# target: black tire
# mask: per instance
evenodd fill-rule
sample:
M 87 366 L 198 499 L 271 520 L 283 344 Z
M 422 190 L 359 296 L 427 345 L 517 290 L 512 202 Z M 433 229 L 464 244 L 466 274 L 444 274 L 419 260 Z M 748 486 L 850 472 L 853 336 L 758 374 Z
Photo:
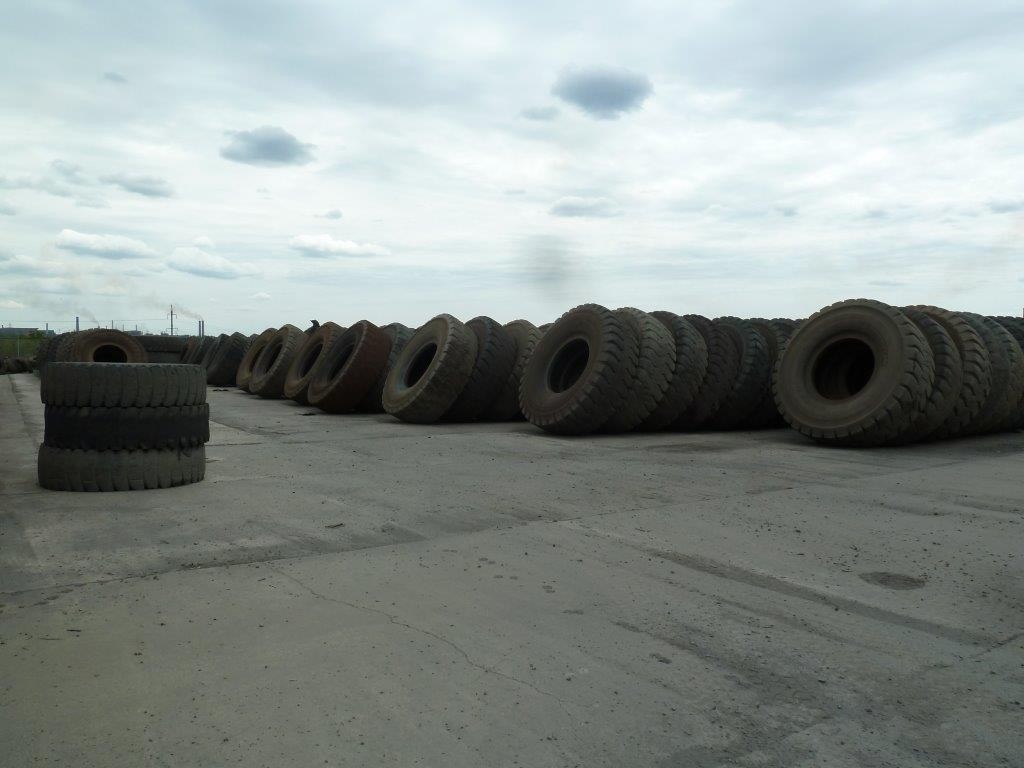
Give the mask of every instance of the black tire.
M 635 379 L 640 353 L 640 340 L 623 316 L 597 304 L 586 304 L 570 310 L 548 328 L 537 345 L 525 369 L 520 392 L 521 408 L 528 421 L 544 430 L 558 434 L 588 434 L 601 429 L 630 396 L 630 387 Z
M 57 491 L 120 491 L 168 488 L 198 482 L 205 477 L 205 447 L 199 446 L 186 450 L 146 451 L 90 451 L 61 449 L 42 445 L 38 457 L 38 482 L 41 487 Z
M 287 373 L 306 338 L 305 333 L 294 325 L 286 324 L 278 330 L 263 349 L 253 366 L 249 387 L 250 391 L 260 397 L 269 399 L 282 397 L 284 384 Z
M 52 338 L 50 344 L 46 349 L 44 362 L 40 369 L 51 363 L 58 361 L 58 355 L 62 342 L 72 333 L 68 332 L 59 334 Z
M 198 364 L 208 372 L 214 358 L 217 354 L 220 348 L 230 337 L 226 334 L 221 334 L 216 337 L 212 337 L 212 343 L 206 345 L 202 353 L 201 359 Z
M 46 337 L 41 340 L 35 351 L 34 362 L 34 367 L 36 371 L 41 371 L 47 361 L 47 354 L 50 347 L 53 343 L 55 337 Z
M 519 394 L 523 371 L 537 343 L 542 336 L 542 332 L 527 320 L 514 320 L 503 327 L 513 340 L 516 347 L 516 355 L 514 364 L 499 394 L 481 416 L 484 421 L 509 421 L 523 418 L 519 403 Z
M 250 343 L 237 370 L 235 382 L 237 387 L 245 391 L 249 391 L 254 366 L 256 361 L 269 342 L 278 333 L 276 328 L 267 328 Z
M 1024 353 L 1024 318 L 1016 317 L 996 317 L 994 319 L 1010 332 L 1018 343 Z M 1024 391 L 1021 391 L 1021 401 L 1018 403 L 1017 416 L 1011 428 L 1014 429 L 1020 429 L 1024 428 Z
M 963 314 L 931 306 L 916 306 L 911 308 L 925 312 L 943 327 L 953 340 L 961 359 L 963 377 L 959 396 L 945 421 L 926 438 L 934 440 L 964 435 L 970 424 L 976 420 L 988 397 L 992 384 L 992 371 L 988 347 L 972 321 Z
M 192 336 L 187 339 L 181 354 L 179 362 L 189 364 L 193 363 L 202 339 L 200 337 Z
M 43 372 L 40 390 L 41 401 L 46 405 L 86 407 L 150 407 L 200 405 L 206 402 L 206 388 L 204 372 L 197 366 L 174 364 L 146 364 L 128 365 L 105 363 L 50 363 Z
M 722 403 L 729 394 L 736 378 L 740 363 L 740 352 L 736 345 L 722 327 L 716 325 L 708 318 L 698 315 L 687 315 L 683 317 L 694 326 L 703 337 L 708 351 L 708 363 L 705 375 L 691 404 L 672 424 L 672 429 L 687 431 L 700 429 L 719 409 Z
M 737 317 L 722 317 L 712 321 L 728 334 L 739 353 L 739 364 L 730 391 L 723 400 L 718 410 L 707 423 L 707 428 L 723 430 L 733 429 L 740 425 L 752 415 L 766 396 L 772 391 L 771 382 L 770 354 L 766 337 L 752 324 Z
M 185 337 L 158 335 L 141 335 L 136 338 L 145 350 L 148 357 L 148 361 L 154 363 L 180 363 L 187 344 Z
M 889 444 L 902 445 L 925 439 L 939 428 L 948 418 L 957 402 L 963 385 L 964 369 L 962 360 L 956 344 L 951 336 L 941 324 L 925 312 L 911 307 L 907 307 L 902 310 L 922 331 L 929 343 L 935 363 L 935 381 L 928 398 L 925 409 L 914 424 L 909 425 L 906 431 L 895 437 Z
M 148 363 L 148 354 L 136 338 L 115 329 L 96 328 L 71 334 L 62 341 L 58 353 L 58 358 L 64 362 L 95 363 Z
M 384 413 L 384 408 L 382 402 L 383 391 L 386 380 L 398 357 L 414 333 L 413 329 L 399 323 L 392 323 L 381 327 L 381 329 L 391 342 L 387 360 L 377 379 L 357 407 L 359 411 L 367 413 Z
M 748 320 L 762 335 L 767 345 L 769 356 L 769 385 L 761 402 L 744 422 L 743 427 L 747 429 L 767 429 L 787 426 L 776 405 L 772 381 L 776 364 L 790 337 L 797 327 L 797 321 L 785 318 L 766 319 L 760 318 Z
M 285 397 L 301 404 L 309 404 L 308 393 L 309 385 L 321 365 L 331 358 L 331 350 L 345 330 L 335 323 L 328 321 L 312 329 L 307 335 L 286 376 L 283 391 Z
M 704 338 L 688 320 L 671 312 L 657 311 L 650 314 L 665 326 L 672 335 L 675 345 L 675 365 L 668 388 L 656 407 L 637 428 L 643 431 L 655 431 L 664 429 L 674 422 L 692 403 L 707 371 L 708 361 L 708 350 Z
M 886 444 L 915 424 L 925 410 L 934 382 L 934 360 L 929 343 L 917 325 L 899 309 L 873 300 L 856 299 L 829 305 L 801 324 L 790 340 L 775 370 L 777 403 L 787 422 L 801 434 L 823 443 L 865 447 Z
M 202 445 L 209 440 L 209 405 L 204 404 L 190 406 L 109 408 L 46 406 L 44 418 L 45 422 L 44 445 L 56 448 L 103 451 L 184 449 Z
M 1021 391 L 1024 387 L 1024 354 L 1011 333 L 1001 324 L 992 318 L 970 313 L 964 313 L 979 331 L 989 351 L 992 374 L 992 388 L 976 420 L 965 429 L 965 434 L 983 434 L 1011 429 L 1014 424 Z
M 516 346 L 514 338 L 500 323 L 487 316 L 478 316 L 465 323 L 477 338 L 477 353 L 472 372 L 455 401 L 442 418 L 447 421 L 464 422 L 477 420 L 481 415 L 499 396 L 516 362 Z
M 438 421 L 456 400 L 472 373 L 477 355 L 477 336 L 466 325 L 450 315 L 442 314 L 420 327 L 402 350 L 386 380 L 381 401 L 386 412 L 404 421 L 415 423 L 432 423 Z
M 203 336 L 200 340 L 192 359 L 189 364 L 199 365 L 205 369 L 205 364 L 217 340 L 216 337 Z
M 325 359 L 321 362 L 309 383 L 307 396 L 310 404 L 329 413 L 348 413 L 354 411 L 379 376 L 387 362 L 391 341 L 383 331 L 368 320 L 361 320 L 345 330 L 327 352 Z
M 639 341 L 639 354 L 636 372 L 629 388 L 629 395 L 602 427 L 603 432 L 620 433 L 631 431 L 641 424 L 657 407 L 668 391 L 675 368 L 676 358 L 675 339 L 670 331 L 661 321 L 649 314 L 633 307 L 623 307 L 614 311 L 628 324 Z
M 235 333 L 220 342 L 210 360 L 207 370 L 207 384 L 220 387 L 230 386 L 234 384 L 239 364 L 244 356 L 248 343 L 248 338 L 240 333 Z

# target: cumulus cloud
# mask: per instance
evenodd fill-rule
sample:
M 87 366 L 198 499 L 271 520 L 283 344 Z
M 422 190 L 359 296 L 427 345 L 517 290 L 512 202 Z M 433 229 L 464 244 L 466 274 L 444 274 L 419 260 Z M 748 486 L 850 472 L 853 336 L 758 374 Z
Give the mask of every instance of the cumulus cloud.
M 0 309 L 15 310 L 24 309 L 25 305 L 19 302 L 12 299 L 0 299 Z
M 169 182 L 159 177 L 142 175 L 112 174 L 99 178 L 104 183 L 114 185 L 126 191 L 148 197 L 170 197 L 175 193 Z
M 212 239 L 204 235 L 204 236 L 195 237 L 192 244 L 198 248 L 214 249 L 216 247 Z
M 231 139 L 228 144 L 221 148 L 220 155 L 226 159 L 236 162 L 259 166 L 268 166 L 301 165 L 313 161 L 312 149 L 316 148 L 311 144 L 300 142 L 297 138 L 280 127 L 265 125 L 249 131 L 231 131 L 226 133 Z
M 12 216 L 17 213 L 17 209 L 11 205 L 3 201 L 0 201 L 0 215 L 5 215 Z
M 596 67 L 591 68 L 567 70 L 561 74 L 552 89 L 552 93 L 559 98 L 578 107 L 592 116 L 601 119 L 616 119 L 623 113 L 639 109 L 653 90 L 651 82 L 645 75 L 622 69 Z
M 549 213 L 556 216 L 565 217 L 606 218 L 618 216 L 620 212 L 615 202 L 603 197 L 591 198 L 570 196 L 559 199 L 550 209 Z
M 58 261 L 45 259 L 33 258 L 20 254 L 13 255 L 0 253 L 0 274 L 26 276 L 53 276 L 66 274 L 67 266 Z
M 343 218 L 343 212 L 339 209 L 333 209 L 328 211 L 322 215 L 323 218 L 335 220 Z
M 382 246 L 371 243 L 362 244 L 347 240 L 337 240 L 326 234 L 319 235 L 300 235 L 293 237 L 290 243 L 291 247 L 306 256 L 322 258 L 333 257 L 359 257 L 388 256 L 391 252 Z
M 92 256 L 109 259 L 153 258 L 158 254 L 142 241 L 117 235 L 95 234 L 80 233 L 70 229 L 63 229 L 54 242 L 59 248 L 82 255 Z
M 555 119 L 559 116 L 560 112 L 557 107 L 549 106 L 537 106 L 533 107 L 528 107 L 523 109 L 520 114 L 525 119 L 536 121 L 551 121 Z
M 167 263 L 170 268 L 177 271 L 198 276 L 219 279 L 235 279 L 258 274 L 258 270 L 253 266 L 249 264 L 236 263 L 218 254 L 213 254 L 196 247 L 182 247 L 174 250 Z
M 107 71 L 102 74 L 102 79 L 107 82 L 118 84 L 126 84 L 128 81 L 126 77 L 118 72 L 114 71 Z

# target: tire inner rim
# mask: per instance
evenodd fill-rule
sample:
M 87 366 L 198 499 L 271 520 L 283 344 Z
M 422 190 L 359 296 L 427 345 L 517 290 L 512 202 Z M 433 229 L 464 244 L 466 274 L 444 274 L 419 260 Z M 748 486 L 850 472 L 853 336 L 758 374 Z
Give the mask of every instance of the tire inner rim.
M 127 353 L 121 347 L 110 344 L 105 344 L 98 347 L 93 353 L 92 358 L 94 362 L 115 363 L 126 363 L 128 359 Z
M 428 369 L 434 358 L 438 349 L 436 343 L 430 343 L 423 346 L 415 355 L 406 370 L 404 378 L 404 385 L 407 387 L 413 387 L 422 377 Z
M 300 369 L 300 378 L 307 376 L 320 356 L 324 346 L 321 342 L 309 351 L 303 360 Z
M 355 348 L 355 343 L 350 343 L 340 350 L 335 360 L 331 369 L 329 379 L 333 380 L 340 374 L 351 356 Z
M 276 342 L 271 348 L 269 352 L 266 356 L 266 363 L 258 367 L 261 374 L 271 369 L 281 353 L 283 346 L 283 342 Z M 259 360 L 264 361 L 264 355 L 261 353 Z
M 876 361 L 872 348 L 864 341 L 854 338 L 846 338 L 828 344 L 819 354 L 813 365 L 812 378 L 815 391 L 821 396 L 830 400 L 844 400 L 854 396 L 866 387 L 874 374 Z
M 580 378 L 585 370 L 590 357 L 590 348 L 586 340 L 578 338 L 570 341 L 562 346 L 554 356 L 548 368 L 547 385 L 554 393 L 561 393 L 571 388 Z

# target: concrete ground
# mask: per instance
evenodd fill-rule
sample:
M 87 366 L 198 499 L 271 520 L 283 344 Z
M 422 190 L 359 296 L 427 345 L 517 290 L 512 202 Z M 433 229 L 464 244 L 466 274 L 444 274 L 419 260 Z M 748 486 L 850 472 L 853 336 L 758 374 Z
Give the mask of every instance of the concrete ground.
M 0 378 L 0 765 L 143 766 L 680 766 L 1024 766 L 1024 434 L 1012 434 L 892 450 L 856 451 L 817 448 L 788 431 L 552 438 L 525 424 L 411 426 L 384 416 L 331 417 L 288 402 L 262 401 L 238 391 L 210 390 L 212 429 L 206 481 L 175 490 L 113 494 L 44 492 L 35 485 L 35 450 L 42 437 L 37 378 L 18 374 Z

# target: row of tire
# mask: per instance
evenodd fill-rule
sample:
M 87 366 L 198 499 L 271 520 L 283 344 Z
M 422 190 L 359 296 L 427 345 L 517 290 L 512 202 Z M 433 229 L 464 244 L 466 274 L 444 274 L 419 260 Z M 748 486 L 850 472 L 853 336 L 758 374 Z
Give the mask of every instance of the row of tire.
M 33 357 L 18 356 L 0 357 L 0 375 L 31 372 L 35 366 Z

